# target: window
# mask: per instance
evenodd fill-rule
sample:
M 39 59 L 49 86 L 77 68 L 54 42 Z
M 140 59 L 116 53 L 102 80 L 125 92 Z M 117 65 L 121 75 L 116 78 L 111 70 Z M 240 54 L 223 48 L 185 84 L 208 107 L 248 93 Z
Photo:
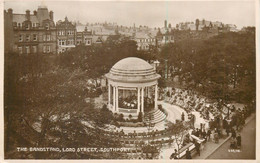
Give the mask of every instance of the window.
M 51 36 L 49 35 L 45 36 L 47 37 L 47 41 L 50 41 L 51 40 Z
M 19 45 L 18 50 L 19 54 L 22 54 L 23 53 L 21 45 L 20 47 Z
M 32 23 L 32 27 L 36 27 L 38 25 L 36 23 Z
M 32 46 L 32 49 L 33 53 L 37 53 L 37 46 Z
M 50 53 L 51 51 L 51 47 L 49 46 L 47 46 L 47 53 Z
M 65 45 L 66 40 L 58 40 L 58 44 L 61 45 Z
M 74 45 L 74 40 L 73 39 L 69 39 L 68 41 L 68 45 Z
M 33 34 L 33 41 L 37 41 L 37 34 Z
M 48 30 L 49 30 L 49 24 L 47 22 L 45 25 L 45 29 Z
M 50 41 L 51 39 L 51 35 L 43 35 L 43 41 Z
M 29 42 L 30 40 L 30 35 L 26 35 L 26 41 Z
M 51 47 L 49 46 L 43 46 L 43 53 L 50 53 L 51 51 Z
M 30 52 L 30 47 L 28 46 L 25 47 L 26 51 L 26 54 L 29 54 Z
M 74 31 L 72 30 L 68 30 L 67 33 L 67 35 L 73 35 L 74 33 Z
M 30 28 L 30 26 L 28 22 L 25 26 L 26 26 L 26 30 L 29 30 Z
M 21 26 L 20 22 L 19 24 L 18 22 L 18 28 L 22 27 Z
M 81 41 L 77 41 L 77 45 L 80 45 L 81 43 Z
M 58 35 L 64 35 L 64 30 L 59 30 L 58 33 Z
M 23 35 L 20 34 L 19 37 L 19 42 L 22 42 L 23 40 Z

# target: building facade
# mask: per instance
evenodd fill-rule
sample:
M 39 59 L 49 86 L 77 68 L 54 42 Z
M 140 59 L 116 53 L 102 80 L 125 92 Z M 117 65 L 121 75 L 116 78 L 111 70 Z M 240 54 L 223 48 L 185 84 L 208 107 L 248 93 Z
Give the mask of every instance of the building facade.
M 8 9 L 8 12 L 4 11 L 5 27 L 5 45 L 6 43 L 5 50 L 7 52 L 16 52 L 20 54 L 34 54 L 38 53 L 47 54 L 56 54 L 56 29 L 55 24 L 53 20 L 53 13 L 51 10 L 49 13 L 47 7 L 43 6 L 39 6 L 39 8 L 31 14 L 27 9 L 25 14 L 14 14 L 12 9 Z
M 67 17 L 66 16 L 64 21 L 59 21 L 56 23 L 57 33 L 56 32 L 57 38 L 57 52 L 60 53 L 61 53 L 71 48 L 74 48 L 76 44 L 76 33 L 77 35 L 76 29 L 76 25 L 75 25 L 71 22 L 69 22 Z
M 137 50 L 149 50 L 151 46 L 157 47 L 155 46 L 157 46 L 157 42 L 156 38 L 151 36 L 151 35 L 139 33 L 137 33 L 134 38 L 134 39 L 137 43 Z

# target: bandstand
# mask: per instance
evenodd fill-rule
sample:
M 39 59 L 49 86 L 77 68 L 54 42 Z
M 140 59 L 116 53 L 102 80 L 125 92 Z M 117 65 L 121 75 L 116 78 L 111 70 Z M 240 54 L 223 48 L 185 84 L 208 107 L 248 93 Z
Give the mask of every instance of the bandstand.
M 156 73 L 155 69 L 147 62 L 139 58 L 133 57 L 128 57 L 117 62 L 106 75 L 105 75 L 108 81 L 108 107 L 113 113 L 122 114 L 127 117 L 131 114 L 132 118 L 137 118 L 141 111 L 143 115 L 147 112 L 157 109 L 158 87 L 158 80 L 160 77 L 160 75 Z

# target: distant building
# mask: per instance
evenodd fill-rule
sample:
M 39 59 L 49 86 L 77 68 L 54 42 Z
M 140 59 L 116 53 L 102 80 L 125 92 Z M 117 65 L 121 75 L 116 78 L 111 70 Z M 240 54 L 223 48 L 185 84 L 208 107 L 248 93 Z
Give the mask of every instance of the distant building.
M 159 29 L 157 33 L 156 37 L 158 44 L 158 46 L 161 46 L 169 43 L 173 43 L 174 41 L 174 34 L 170 31 L 168 30 L 170 29 L 166 29 L 162 28 L 163 29 Z
M 81 28 L 81 26 L 77 26 L 76 42 L 76 45 L 84 45 L 88 46 L 92 45 L 92 33 L 90 30 L 89 32 L 86 26 L 84 30 L 79 29 Z
M 151 46 L 155 46 L 157 45 L 157 41 L 156 38 L 151 36 L 151 35 L 143 33 L 136 33 L 134 39 L 137 43 L 137 50 L 149 50 Z
M 61 21 L 61 20 L 56 23 L 57 33 L 57 49 L 58 53 L 61 53 L 71 48 L 73 48 L 75 47 L 76 33 L 76 25 L 73 25 L 72 22 L 69 22 L 67 17 L 65 17 L 65 21 Z
M 15 14 L 12 9 L 8 9 L 8 12 L 4 11 L 5 41 L 5 52 L 16 52 L 20 54 L 32 54 L 36 53 L 51 54 L 56 54 L 56 29 L 55 24 L 53 20 L 53 11 L 48 12 L 47 6 L 39 6 L 37 11 L 34 11 L 32 15 L 28 9 L 25 14 Z

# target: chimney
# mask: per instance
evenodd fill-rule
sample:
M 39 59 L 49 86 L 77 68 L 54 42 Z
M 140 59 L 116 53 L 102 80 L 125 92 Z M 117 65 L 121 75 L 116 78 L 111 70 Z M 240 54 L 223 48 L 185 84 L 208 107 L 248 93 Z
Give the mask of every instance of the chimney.
M 10 7 L 8 10 L 8 14 L 12 15 L 13 13 L 13 11 Z
M 26 19 L 29 20 L 30 20 L 30 10 L 26 10 Z
M 198 31 L 199 21 L 199 19 L 196 19 L 195 26 L 196 24 L 196 31 Z
M 165 20 L 164 23 L 164 27 L 167 28 L 167 20 Z
M 49 12 L 50 18 L 53 22 L 53 11 L 51 11 Z
M 33 11 L 35 16 L 36 14 L 37 16 L 37 11 L 36 10 Z
M 202 22 L 203 25 L 205 25 L 205 19 L 203 19 Z
M 169 22 L 168 28 L 171 28 L 171 24 Z

